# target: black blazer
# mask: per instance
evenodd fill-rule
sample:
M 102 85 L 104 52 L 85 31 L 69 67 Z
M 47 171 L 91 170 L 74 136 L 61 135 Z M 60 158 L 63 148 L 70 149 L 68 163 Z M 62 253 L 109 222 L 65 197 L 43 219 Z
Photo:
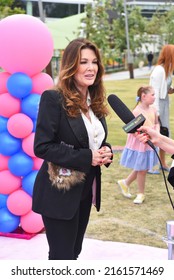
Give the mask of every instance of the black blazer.
M 97 182 L 96 207 L 98 212 L 100 208 L 101 176 L 101 170 L 99 166 L 94 167 L 91 165 L 92 159 L 92 152 L 89 148 L 88 134 L 84 123 L 82 117 L 74 118 L 68 117 L 62 105 L 62 96 L 57 92 L 53 90 L 48 90 L 43 93 L 41 97 L 37 122 L 34 145 L 34 152 L 37 157 L 44 159 L 44 161 L 38 173 L 34 184 L 32 209 L 36 212 L 52 218 L 63 219 L 71 219 L 74 215 L 79 205 L 81 199 L 85 197 L 92 185 L 93 180 L 96 175 Z M 52 186 L 47 170 L 47 162 L 50 161 L 65 168 L 78 170 L 86 173 L 86 178 L 84 182 L 74 186 L 70 190 L 66 191 L 59 190 Z M 106 145 L 111 146 L 105 142 L 107 134 L 107 129 L 105 120 L 104 118 L 101 119 L 105 132 L 105 138 L 102 145 Z M 68 146 L 68 145 L 75 147 L 73 148 Z M 69 145 L 62 144 L 64 143 Z

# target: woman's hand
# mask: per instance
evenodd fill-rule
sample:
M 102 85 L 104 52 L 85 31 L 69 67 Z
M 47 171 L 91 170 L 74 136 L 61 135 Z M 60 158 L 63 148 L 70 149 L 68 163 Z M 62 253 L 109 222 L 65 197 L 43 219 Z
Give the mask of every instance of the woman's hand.
M 152 128 L 145 126 L 141 126 L 137 131 L 135 134 L 135 137 L 140 140 L 139 141 L 144 143 L 148 141 L 149 140 L 156 146 L 161 148 L 163 150 L 170 154 L 174 154 L 174 140 L 168 137 L 163 135 L 159 132 Z
M 149 140 L 151 140 L 152 143 L 156 145 L 157 145 L 160 140 L 160 133 L 154 129 L 150 127 L 146 126 L 140 126 L 142 127 L 138 128 L 136 133 L 135 134 L 136 138 L 141 142 L 145 143 Z
M 168 94 L 173 94 L 174 92 L 174 88 L 170 87 L 168 91 Z
M 112 162 L 112 159 L 113 155 L 110 148 L 108 146 L 104 146 L 102 147 L 98 150 L 94 151 L 92 151 L 92 165 L 95 166 L 100 165 L 100 166 L 104 164 L 107 164 Z
M 99 149 L 101 150 L 99 150 L 102 156 L 102 165 L 105 164 L 111 163 L 112 161 L 113 155 L 110 148 L 108 146 L 104 146 Z

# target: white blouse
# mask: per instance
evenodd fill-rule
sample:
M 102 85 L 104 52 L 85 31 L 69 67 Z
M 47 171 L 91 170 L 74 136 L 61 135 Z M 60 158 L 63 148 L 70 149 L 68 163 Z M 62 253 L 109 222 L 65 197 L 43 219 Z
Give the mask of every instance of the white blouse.
M 89 112 L 90 120 L 86 117 L 84 113 L 81 113 L 81 114 L 87 130 L 89 141 L 89 148 L 92 150 L 98 150 L 101 146 L 102 143 L 105 136 L 105 132 L 102 124 L 98 118 L 95 115 L 90 107 L 91 101 L 89 94 L 88 93 L 87 100 L 87 104 L 89 107 Z
M 159 115 L 159 99 L 165 99 L 168 91 L 167 79 L 166 79 L 164 67 L 161 65 L 156 65 L 150 76 L 150 80 L 149 84 L 154 88 L 155 94 L 155 100 L 154 105 L 156 108 Z

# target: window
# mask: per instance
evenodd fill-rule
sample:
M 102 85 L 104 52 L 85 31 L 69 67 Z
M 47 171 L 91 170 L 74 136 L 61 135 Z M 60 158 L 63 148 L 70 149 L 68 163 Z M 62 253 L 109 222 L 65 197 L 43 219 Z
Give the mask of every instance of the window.
M 78 4 L 69 4 L 57 3 L 43 2 L 43 8 L 45 15 L 45 17 L 58 18 L 62 18 L 77 14 L 78 14 Z M 39 17 L 39 12 L 38 3 L 36 2 L 32 2 L 33 8 L 33 16 Z M 84 10 L 85 5 L 83 4 L 79 6 L 81 7 L 80 11 L 81 13 L 85 11 Z

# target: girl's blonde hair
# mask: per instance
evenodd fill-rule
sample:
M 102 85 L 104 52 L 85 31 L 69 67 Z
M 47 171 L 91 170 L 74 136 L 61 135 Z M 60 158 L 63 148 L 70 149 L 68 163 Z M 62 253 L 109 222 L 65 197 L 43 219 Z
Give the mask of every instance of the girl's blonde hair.
M 151 86 L 142 86 L 138 89 L 137 94 L 137 102 L 135 108 L 139 103 L 140 102 L 141 102 L 142 95 L 143 93 L 146 94 L 153 90 L 153 87 Z

